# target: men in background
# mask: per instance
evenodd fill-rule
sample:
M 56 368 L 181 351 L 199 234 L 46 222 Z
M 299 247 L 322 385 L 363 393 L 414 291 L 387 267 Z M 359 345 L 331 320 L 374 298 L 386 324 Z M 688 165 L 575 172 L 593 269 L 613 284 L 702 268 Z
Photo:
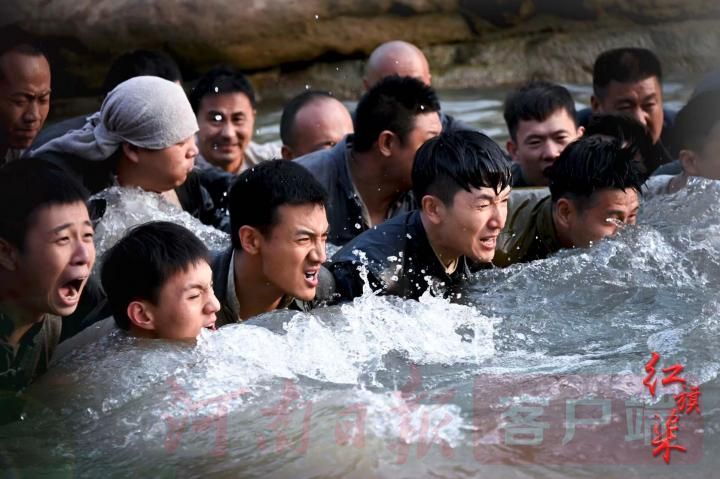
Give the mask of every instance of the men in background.
M 316 152 L 297 159 L 298 163 L 308 169 L 328 192 L 328 216 L 330 224 L 329 242 L 341 246 L 363 231 L 399 214 L 416 208 L 411 192 L 411 172 L 415 152 L 426 140 L 439 134 L 441 130 L 440 120 L 437 113 L 440 108 L 435 92 L 430 87 L 411 77 L 390 76 L 382 80 L 368 91 L 359 101 L 355 115 L 355 132 L 331 149 Z
M 23 388 L 44 372 L 59 341 L 62 327 L 61 316 L 71 315 L 77 308 L 95 259 L 93 232 L 86 205 L 87 191 L 58 167 L 40 160 L 28 158 L 8 164 L 0 170 L 0 391 L 15 391 Z M 12 411 L 0 406 L 0 416 L 18 411 Z
M 717 180 L 720 179 L 720 90 L 708 90 L 692 97 L 688 102 L 678 113 L 673 127 L 672 140 L 682 171 L 676 175 L 664 175 L 652 176 L 646 184 L 649 194 L 663 194 L 674 193 L 685 186 L 689 178 L 693 176 Z
M 642 48 L 620 48 L 604 52 L 597 57 L 593 69 L 593 92 L 591 103 L 593 113 L 624 113 L 634 117 L 644 126 L 650 135 L 654 146 L 652 156 L 644 160 L 650 174 L 661 165 L 668 163 L 673 160 L 663 144 L 662 137 L 665 120 L 665 113 L 663 109 L 662 74 L 660 62 L 652 51 Z
M 510 93 L 506 99 L 504 107 L 504 116 L 510 137 L 507 143 L 507 149 L 513 161 L 512 170 L 512 187 L 539 187 L 548 185 L 548 179 L 543 172 L 556 160 L 567 145 L 582 135 L 584 129 L 577 124 L 574 102 L 568 90 L 559 85 L 537 80 L 527 84 Z
M 284 106 L 280 123 L 280 136 L 283 144 L 281 152 L 283 159 L 290 160 L 318 150 L 331 148 L 341 141 L 347 134 L 353 133 L 353 121 L 347 109 L 342 103 L 326 92 L 312 90 L 303 92 L 292 99 Z
M 134 51 L 122 54 L 113 61 L 104 79 L 102 89 L 103 98 L 109 94 L 116 86 L 131 78 L 139 76 L 157 76 L 181 85 L 182 77 L 178 66 L 172 57 L 161 51 L 139 49 Z M 69 131 L 82 128 L 85 124 L 89 114 L 84 114 L 49 125 L 41 131 L 33 143 L 32 148 L 36 149 L 53 139 L 63 135 Z
M 542 259 L 563 248 L 585 248 L 607 236 L 614 235 L 622 224 L 635 224 L 639 206 L 639 194 L 642 182 L 636 158 L 637 150 L 633 144 L 624 148 L 618 140 L 594 136 L 580 139 L 567 146 L 558 159 L 547 171 L 550 182 L 550 196 L 539 198 L 528 198 L 514 207 L 508 218 L 507 228 L 501 234 L 493 263 L 499 266 Z
M 29 44 L 21 43 L 9 43 L 0 48 L 0 166 L 21 157 L 31 145 L 43 126 L 49 112 L 51 89 L 51 76 L 49 64 L 44 54 L 37 48 Z
M 116 326 L 137 337 L 184 340 L 194 340 L 203 328 L 214 329 L 219 303 L 213 292 L 212 272 L 210 266 L 211 256 L 204 244 L 191 232 L 182 226 L 167 222 L 149 222 L 133 228 L 104 255 L 101 274 L 102 281 Z
M 374 290 L 387 294 L 416 299 L 430 287 L 432 293 L 448 296 L 455 292 L 470 274 L 469 262 L 489 263 L 494 256 L 497 238 L 505 224 L 510 186 L 510 169 L 502 150 L 488 137 L 478 132 L 461 130 L 446 132 L 428 141 L 418 150 L 412 170 L 413 189 L 421 209 L 398 216 L 355 238 L 334 255 L 330 267 L 336 279 L 336 290 L 342 300 L 362 295 L 364 283 L 362 269 L 366 269 L 369 286 Z
M 316 303 L 328 299 L 332 291 L 332 277 L 321 265 L 327 259 L 325 254 L 328 225 L 326 214 L 326 194 L 323 188 L 303 167 L 292 161 L 275 160 L 262 163 L 242 173 L 231 186 L 229 201 L 232 245 L 227 250 L 217 253 L 212 263 L 214 289 L 222 308 L 218 315 L 217 326 L 239 322 L 262 313 L 290 306 L 298 309 L 307 310 Z
M 256 103 L 255 92 L 245 75 L 227 66 L 220 66 L 212 69 L 200 78 L 189 94 L 189 98 L 200 128 L 197 136 L 199 151 L 198 166 L 202 168 L 211 165 L 231 174 L 237 174 L 262 161 L 280 157 L 280 146 L 275 144 L 259 145 L 252 142 L 256 112 Z
M 384 78 L 395 75 L 412 77 L 431 87 L 432 77 L 426 57 L 418 47 L 405 41 L 390 41 L 380 45 L 372 52 L 367 61 L 363 81 L 364 90 L 368 90 Z M 473 129 L 468 125 L 440 111 L 441 122 L 443 131 L 451 129 Z

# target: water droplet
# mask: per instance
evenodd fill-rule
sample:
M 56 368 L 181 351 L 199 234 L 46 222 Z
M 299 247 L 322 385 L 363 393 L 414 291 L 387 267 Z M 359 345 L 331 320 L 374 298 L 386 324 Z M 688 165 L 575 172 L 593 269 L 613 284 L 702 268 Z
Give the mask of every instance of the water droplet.
M 355 225 L 354 225 L 356 229 L 361 229 L 361 225 L 359 223 L 355 223 Z
M 319 15 L 315 14 L 317 15 L 314 16 L 315 20 L 319 20 Z
M 217 93 L 219 92 L 219 89 L 216 85 L 214 88 L 214 92 Z
M 420 105 L 420 110 L 423 111 L 424 111 L 425 107 L 424 105 Z
M 310 89 L 310 85 L 308 84 L 306 84 L 305 87 L 306 90 L 309 90 Z

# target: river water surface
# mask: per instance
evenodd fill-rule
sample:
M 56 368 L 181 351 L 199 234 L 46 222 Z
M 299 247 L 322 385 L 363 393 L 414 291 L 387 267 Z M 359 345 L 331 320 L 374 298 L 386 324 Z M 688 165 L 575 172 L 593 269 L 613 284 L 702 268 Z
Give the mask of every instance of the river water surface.
M 117 333 L 72 354 L 30 389 L 31 401 L 23 421 L 0 429 L 0 464 L 8 477 L 220 477 L 337 478 L 594 477 L 713 477 L 720 466 L 720 410 L 718 390 L 720 314 L 717 288 L 720 277 L 720 182 L 692 181 L 688 189 L 673 196 L 646 201 L 637 224 L 587 250 L 565 251 L 540 262 L 480 272 L 464 292 L 450 302 L 428 296 L 414 302 L 366 294 L 349 304 L 302 313 L 280 311 L 201 335 L 196 345 L 133 339 Z M 653 454 L 653 425 L 667 418 L 679 385 L 662 385 L 663 369 L 678 364 L 685 368 L 679 375 L 701 390 L 700 413 L 681 414 L 676 443 L 688 451 L 672 451 L 669 466 Z M 445 101 L 448 111 L 499 138 L 503 136 L 497 97 L 475 102 L 463 96 Z M 654 399 L 642 382 L 653 351 L 661 356 L 656 365 L 657 393 Z

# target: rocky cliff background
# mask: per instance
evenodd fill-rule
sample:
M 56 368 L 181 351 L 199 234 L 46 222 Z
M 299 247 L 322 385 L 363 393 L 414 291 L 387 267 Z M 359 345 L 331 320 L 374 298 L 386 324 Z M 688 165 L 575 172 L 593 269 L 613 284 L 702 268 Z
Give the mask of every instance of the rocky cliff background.
M 330 90 L 342 98 L 355 98 L 360 90 L 364 58 L 381 42 L 399 38 L 418 44 L 429 57 L 435 87 L 452 89 L 507 85 L 538 77 L 565 82 L 590 83 L 593 59 L 604 49 L 627 45 L 648 47 L 658 54 L 669 77 L 681 80 L 694 77 L 720 65 L 720 2 L 691 0 L 586 0 L 564 1 L 542 0 L 3 0 L 0 10 L 0 24 L 35 34 L 46 42 L 52 50 L 55 90 L 59 95 L 96 93 L 112 57 L 138 47 L 165 49 L 178 60 L 188 81 L 217 62 L 230 63 L 248 72 L 263 98 L 280 100 L 290 97 L 306 86 Z

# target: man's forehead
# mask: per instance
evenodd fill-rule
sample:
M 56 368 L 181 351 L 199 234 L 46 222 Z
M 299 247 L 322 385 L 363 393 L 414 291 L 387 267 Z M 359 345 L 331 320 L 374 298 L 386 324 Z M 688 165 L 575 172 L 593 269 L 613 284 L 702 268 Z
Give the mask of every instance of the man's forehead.
M 577 128 L 574 120 L 570 115 L 567 110 L 563 108 L 559 108 L 549 115 L 544 119 L 540 121 L 532 119 L 526 120 L 519 120 L 518 124 L 517 133 L 517 138 L 524 138 L 532 135 L 545 136 L 553 134 L 559 131 L 575 132 Z
M 636 206 L 639 202 L 639 194 L 634 188 L 628 188 L 624 190 L 620 189 L 605 189 L 594 193 L 594 202 L 596 206 L 600 206 L 604 208 L 608 208 L 619 207 L 623 208 Z
M 307 229 L 316 230 L 318 229 L 323 230 L 327 228 L 327 217 L 324 205 L 308 203 L 297 205 L 285 204 L 278 207 L 276 214 L 276 225 L 290 230 Z M 324 234 L 324 231 L 319 232 Z
M 252 109 L 252 108 L 249 98 L 243 92 L 230 92 L 232 93 L 215 94 L 211 93 L 201 98 L 201 108 L 208 111 L 219 111 L 223 112 L 240 111 L 246 111 Z
M 647 96 L 655 94 L 660 98 L 662 91 L 658 78 L 653 76 L 644 79 L 632 82 L 625 82 L 611 81 L 608 85 L 606 91 L 606 101 L 618 101 L 624 99 L 633 99 L 637 98 L 642 99 Z
M 489 187 L 483 187 L 477 188 L 470 185 L 470 195 L 475 199 L 491 198 L 500 197 L 510 194 L 511 188 L 509 185 L 503 189 L 496 193 L 496 189 Z

